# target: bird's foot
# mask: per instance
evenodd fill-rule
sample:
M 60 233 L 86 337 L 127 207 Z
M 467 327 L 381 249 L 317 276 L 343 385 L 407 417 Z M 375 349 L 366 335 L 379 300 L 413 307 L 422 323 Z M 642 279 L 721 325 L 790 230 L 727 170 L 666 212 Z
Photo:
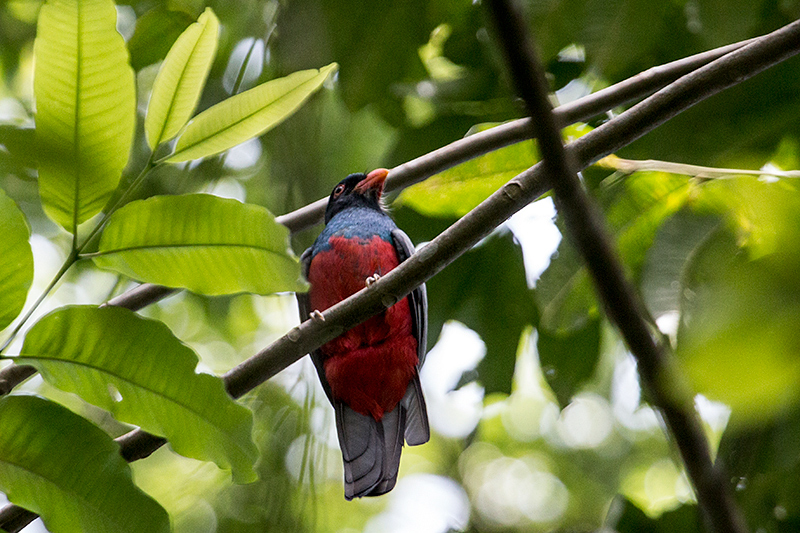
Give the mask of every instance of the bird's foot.
M 378 281 L 381 277 L 378 273 L 373 274 L 373 275 L 366 278 L 366 286 L 369 287 L 374 283 Z
M 315 310 L 310 313 L 309 312 L 309 317 L 315 322 L 320 323 L 325 322 L 325 318 L 323 314 L 318 310 Z

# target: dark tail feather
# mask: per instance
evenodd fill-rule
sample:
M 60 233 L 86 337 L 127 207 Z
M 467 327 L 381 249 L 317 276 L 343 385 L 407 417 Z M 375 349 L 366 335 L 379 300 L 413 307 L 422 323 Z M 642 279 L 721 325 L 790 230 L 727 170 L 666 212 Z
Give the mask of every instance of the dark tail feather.
M 396 484 L 404 438 L 408 440 L 410 445 L 422 444 L 429 439 L 429 430 L 424 401 L 419 386 L 419 379 L 415 376 L 400 404 L 392 411 L 385 414 L 380 422 L 375 421 L 372 417 L 359 414 L 340 402 L 336 402 L 335 410 L 338 436 L 343 456 L 345 479 L 345 498 L 350 500 L 356 497 L 377 496 L 390 491 Z
M 335 407 L 337 430 L 344 463 L 344 472 L 345 498 L 349 500 L 354 498 L 370 495 L 371 491 L 383 480 L 383 470 L 385 451 L 383 427 L 371 417 L 359 414 L 337 400 Z

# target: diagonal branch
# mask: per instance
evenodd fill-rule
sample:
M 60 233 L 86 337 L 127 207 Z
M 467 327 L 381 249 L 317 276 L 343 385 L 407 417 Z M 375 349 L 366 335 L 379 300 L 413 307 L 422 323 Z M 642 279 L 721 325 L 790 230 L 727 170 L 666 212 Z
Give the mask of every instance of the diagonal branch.
M 540 163 L 517 176 L 403 263 L 371 286 L 324 311 L 325 322 L 307 320 L 257 354 L 228 372 L 224 377 L 227 389 L 232 396 L 239 397 L 322 344 L 402 298 L 417 286 L 437 273 L 516 212 L 546 191 L 544 166 Z M 742 81 L 800 51 L 800 22 L 796 22 L 770 34 L 752 41 L 737 52 L 724 55 L 706 67 L 692 73 L 577 140 L 568 147 L 580 169 L 640 137 L 695 103 Z M 124 456 L 132 460 L 144 457 L 165 443 L 164 439 L 136 430 L 118 439 Z M 20 525 L 18 506 L 8 505 L 0 511 L 0 528 L 17 532 L 36 516 L 26 511 L 30 520 L 15 529 L 9 529 L 10 520 L 16 519 L 15 525 Z M 313 212 L 318 201 L 291 218 L 299 227 L 317 220 Z M 142 297 L 138 302 L 146 306 L 147 297 Z M 738 72 L 737 77 L 730 77 L 729 72 Z M 149 285 L 140 292 L 147 292 Z
M 628 282 L 599 210 L 586 193 L 576 173 L 572 154 L 564 150 L 558 126 L 548 99 L 548 89 L 543 69 L 533 49 L 533 44 L 521 15 L 509 0 L 488 0 L 487 5 L 496 27 L 496 39 L 500 42 L 515 86 L 534 122 L 531 128 L 536 135 L 549 181 L 553 189 L 558 209 L 564 218 L 568 232 L 583 256 L 608 315 L 616 325 L 637 361 L 642 381 L 654 403 L 662 413 L 681 455 L 710 529 L 719 533 L 747 532 L 745 520 L 733 497 L 729 480 L 722 465 L 715 465 L 699 417 L 692 404 L 692 398 L 677 372 L 668 343 L 650 327 L 652 322 L 632 285 Z M 660 93 L 664 105 L 672 99 L 683 109 L 700 100 L 687 91 L 680 94 L 679 89 L 689 85 L 680 80 Z M 719 69 L 715 80 L 709 80 L 709 90 L 720 90 L 737 72 Z M 644 103 L 633 108 L 628 115 L 643 125 L 645 120 L 638 113 L 645 107 Z M 665 113 L 660 120 L 647 116 L 647 124 L 658 124 L 670 117 Z M 699 71 L 715 72 L 713 64 Z M 795 30 L 793 39 L 797 47 L 799 32 Z

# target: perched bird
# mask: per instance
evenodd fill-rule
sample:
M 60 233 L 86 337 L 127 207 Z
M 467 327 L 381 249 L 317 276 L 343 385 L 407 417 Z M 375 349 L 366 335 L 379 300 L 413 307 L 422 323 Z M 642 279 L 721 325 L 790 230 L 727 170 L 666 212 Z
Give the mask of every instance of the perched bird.
M 346 499 L 384 494 L 392 489 L 396 482 L 404 438 L 409 445 L 419 445 L 428 441 L 430 434 L 426 409 L 418 374 L 426 351 L 427 319 L 427 300 L 425 286 L 421 286 L 389 308 L 315 350 L 311 355 L 323 387 L 335 410 L 337 432 L 343 456 Z M 414 247 L 407 235 L 399 229 L 383 209 L 381 198 L 388 169 L 378 169 L 366 174 L 352 174 L 337 184 L 330 195 L 325 215 L 326 227 L 313 244 L 301 257 L 304 273 L 310 284 L 309 293 L 297 295 L 302 319 L 313 316 L 357 292 L 394 268 L 413 253 Z

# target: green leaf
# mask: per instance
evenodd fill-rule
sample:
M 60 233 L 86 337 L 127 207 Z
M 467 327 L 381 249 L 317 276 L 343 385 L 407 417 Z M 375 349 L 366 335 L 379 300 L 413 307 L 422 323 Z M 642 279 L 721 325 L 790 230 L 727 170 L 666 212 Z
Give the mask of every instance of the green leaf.
M 537 343 L 538 353 L 544 376 L 562 406 L 566 406 L 572 398 L 593 375 L 600 355 L 602 326 L 602 321 L 598 318 L 592 318 L 583 327 L 565 332 L 552 333 L 545 329 L 539 331 Z
M 231 468 L 237 482 L 249 482 L 255 479 L 253 464 L 257 457 L 257 451 L 251 439 L 252 413 L 229 398 L 221 380 L 213 376 L 194 372 L 199 359 L 193 351 L 179 341 L 163 323 L 141 317 L 126 309 L 110 307 L 77 306 L 62 308 L 44 317 L 28 332 L 18 363 L 33 365 L 48 383 L 63 390 L 77 394 L 86 401 L 109 411 L 119 420 L 139 426 L 147 432 L 166 437 L 175 451 L 185 456 L 214 462 L 222 468 Z
M 59 533 L 137 533 L 143 531 L 170 532 L 169 518 L 165 510 L 133 484 L 130 468 L 121 456 L 118 445 L 102 430 L 58 404 L 33 396 L 8 396 L 0 400 L 0 418 L 4 426 L 0 436 L 0 488 L 12 502 L 41 516 L 48 530 Z
M 30 232 L 25 218 L 12 199 L 7 196 L 4 191 L 0 188 L 0 233 L 3 237 L 0 241 L 0 331 L 8 326 L 22 310 L 33 279 L 33 256 L 29 242 Z
M 538 153 L 534 141 L 523 141 L 470 160 L 442 172 L 401 192 L 396 201 L 428 216 L 453 217 L 461 217 L 474 208 L 503 185 L 538 161 Z M 566 140 L 577 138 L 592 130 L 584 124 L 575 124 L 564 129 L 563 134 Z M 472 129 L 470 133 L 476 133 L 490 129 L 497 124 L 482 124 Z
M 683 533 L 701 533 L 704 529 L 701 519 L 699 509 L 693 505 L 682 505 L 675 510 L 669 511 L 656 518 L 651 518 L 629 501 L 625 500 L 622 513 L 614 529 L 620 533 L 671 533 L 679 531 Z
M 41 156 L 39 164 L 39 188 L 44 209 L 48 216 L 74 234 L 79 224 L 100 212 L 119 182 L 122 170 L 127 163 L 135 125 L 135 95 L 134 78 L 123 39 L 116 30 L 116 10 L 112 0 L 52 0 L 42 7 L 34 47 L 35 58 L 34 87 L 36 102 L 36 129 Z
M 301 277 L 299 262 L 290 249 L 288 228 L 277 223 L 267 210 L 258 206 L 204 194 L 179 196 L 160 196 L 130 203 L 112 215 L 103 233 L 97 253 L 91 255 L 99 267 L 113 270 L 138 280 L 173 287 L 182 287 L 201 294 L 216 295 L 249 292 L 261 294 L 306 289 Z
M 297 110 L 313 93 L 317 91 L 328 76 L 339 67 L 335 62 L 321 69 L 313 69 L 296 72 L 285 77 L 269 81 L 245 92 L 229 98 L 203 112 L 191 121 L 179 139 L 174 152 L 167 160 L 171 162 L 178 162 L 201 158 L 219 153 L 261 134 L 276 126 Z
M 145 121 L 145 131 L 150 147 L 154 150 L 160 143 L 172 139 L 188 121 L 197 105 L 216 52 L 219 28 L 219 23 L 211 8 L 207 8 L 197 21 L 184 31 L 167 54 L 154 83 Z
M 656 234 L 652 247 L 648 250 L 642 273 L 641 292 L 643 300 L 651 314 L 656 319 L 668 313 L 679 312 L 682 288 L 682 281 L 693 256 L 698 252 L 709 237 L 720 226 L 720 218 L 713 216 L 701 216 L 686 210 L 677 213 L 663 224 Z
M 170 10 L 166 5 L 157 5 L 137 19 L 134 32 L 128 43 L 132 67 L 137 71 L 144 67 L 158 62 L 164 59 L 173 44 L 183 31 L 191 24 L 195 22 L 194 17 L 183 11 Z

